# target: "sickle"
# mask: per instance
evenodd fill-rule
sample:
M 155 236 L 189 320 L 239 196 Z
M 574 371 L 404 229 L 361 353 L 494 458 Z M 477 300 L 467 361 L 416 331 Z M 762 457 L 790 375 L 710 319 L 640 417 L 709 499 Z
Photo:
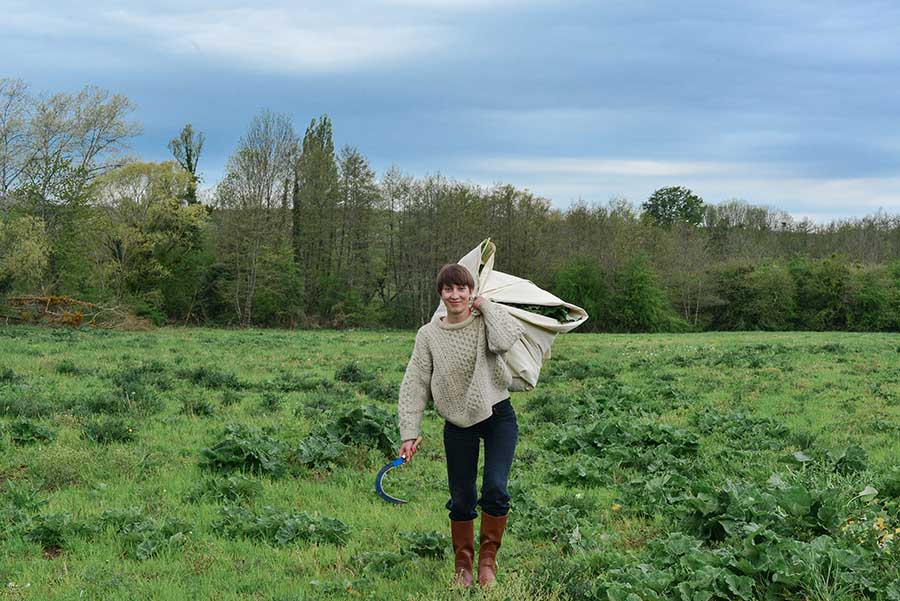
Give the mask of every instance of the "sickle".
M 386 493 L 383 489 L 382 482 L 385 475 L 392 469 L 401 465 L 408 460 L 404 457 L 398 457 L 398 458 L 389 463 L 382 468 L 381 469 L 375 479 L 375 491 L 381 498 L 390 503 L 397 504 L 405 504 L 407 501 L 394 497 Z M 422 439 L 421 435 L 414 441 L 414 448 L 418 446 Z

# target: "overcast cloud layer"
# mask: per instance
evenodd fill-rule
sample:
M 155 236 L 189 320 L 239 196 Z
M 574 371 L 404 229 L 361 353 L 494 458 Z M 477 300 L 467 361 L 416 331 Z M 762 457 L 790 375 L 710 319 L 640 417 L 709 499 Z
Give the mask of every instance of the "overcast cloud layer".
M 95 2 L 91 4 L 0 2 L 0 76 L 26 79 L 33 92 L 75 91 L 88 83 L 126 94 L 136 103 L 145 134 L 133 142 L 134 152 L 147 160 L 167 159 L 166 143 L 188 121 L 208 136 L 200 167 L 207 185 L 216 183 L 252 116 L 263 108 L 291 115 L 301 136 L 309 120 L 327 111 L 334 123 L 336 143 L 358 146 L 379 173 L 393 165 L 416 176 L 435 172 L 485 185 L 501 182 L 529 188 L 562 209 L 579 198 L 595 203 L 620 195 L 639 205 L 656 187 L 686 185 L 712 203 L 736 197 L 821 221 L 900 209 L 900 5 L 889 2 L 640 2 L 619 3 L 489 0 L 335 0 L 328 3 L 258 2 L 253 6 L 227 2 Z

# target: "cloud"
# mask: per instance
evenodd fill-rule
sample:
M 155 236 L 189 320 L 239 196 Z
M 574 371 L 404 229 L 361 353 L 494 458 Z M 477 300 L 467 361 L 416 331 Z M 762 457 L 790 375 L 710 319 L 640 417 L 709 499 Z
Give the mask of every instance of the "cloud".
M 759 205 L 773 206 L 786 211 L 799 218 L 809 218 L 818 222 L 871 214 L 882 208 L 892 213 L 900 213 L 900 177 L 809 177 L 801 175 L 785 164 L 755 162 L 673 161 L 561 157 L 490 157 L 469 159 L 459 163 L 478 175 L 476 182 L 507 182 L 550 199 L 559 209 L 576 200 L 602 201 L 617 196 L 623 196 L 638 205 L 658 188 L 675 185 L 685 185 L 711 203 L 737 198 Z
M 562 175 L 603 176 L 613 175 L 638 177 L 653 176 L 676 176 L 712 174 L 718 174 L 738 171 L 741 166 L 722 163 L 702 162 L 591 158 L 577 157 L 531 158 L 507 158 L 480 159 L 470 162 L 471 166 L 478 170 L 498 171 L 517 174 L 537 173 Z
M 512 5 L 516 5 L 520 7 L 523 3 L 522 0 L 384 0 L 384 4 L 390 6 L 400 6 L 405 8 L 438 10 L 454 12 L 500 8 Z
M 306 9 L 273 8 L 245 8 L 204 10 L 186 14 L 143 14 L 132 11 L 116 10 L 104 14 L 108 19 L 139 33 L 151 35 L 157 44 L 169 52 L 189 56 L 201 56 L 264 71 L 287 73 L 322 73 L 348 70 L 430 54 L 442 47 L 446 34 L 440 26 L 379 18 L 341 18 L 345 15 Z

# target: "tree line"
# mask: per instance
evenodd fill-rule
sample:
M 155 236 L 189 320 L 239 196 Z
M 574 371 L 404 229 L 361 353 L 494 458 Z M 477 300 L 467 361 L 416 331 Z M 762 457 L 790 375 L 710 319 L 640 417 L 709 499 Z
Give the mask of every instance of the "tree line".
M 415 327 L 428 319 L 438 303 L 432 284 L 439 266 L 459 258 L 488 236 L 497 244 L 498 269 L 527 278 L 585 309 L 593 316 L 580 330 L 612 332 L 765 329 L 897 331 L 900 327 L 900 217 L 883 213 L 817 225 L 777 209 L 733 199 L 710 205 L 692 191 L 678 186 L 663 187 L 637 206 L 622 197 L 599 203 L 578 202 L 559 210 L 548 200 L 512 185 L 478 186 L 436 174 L 416 178 L 393 167 L 378 177 L 364 155 L 351 145 L 335 150 L 331 120 L 325 115 L 312 119 L 301 136 L 288 116 L 262 111 L 251 120 L 216 187 L 201 191 L 198 167 L 206 138 L 188 124 L 169 141 L 173 160 L 155 164 L 128 155 L 128 141 L 141 132 L 128 98 L 89 86 L 76 94 L 33 95 L 22 80 L 0 79 L 0 296 L 10 300 L 26 294 L 65 296 L 126 309 L 155 323 L 301 327 Z M 30 316 L 7 306 L 4 315 L 19 320 Z

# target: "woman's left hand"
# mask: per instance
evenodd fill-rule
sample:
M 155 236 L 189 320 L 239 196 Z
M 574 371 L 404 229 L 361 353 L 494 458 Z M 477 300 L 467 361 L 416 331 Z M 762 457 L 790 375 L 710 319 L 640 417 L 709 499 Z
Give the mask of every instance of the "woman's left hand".
M 481 304 L 481 303 L 485 301 L 484 297 L 480 296 L 476 296 L 473 302 L 472 308 L 475 309 L 479 309 Z

